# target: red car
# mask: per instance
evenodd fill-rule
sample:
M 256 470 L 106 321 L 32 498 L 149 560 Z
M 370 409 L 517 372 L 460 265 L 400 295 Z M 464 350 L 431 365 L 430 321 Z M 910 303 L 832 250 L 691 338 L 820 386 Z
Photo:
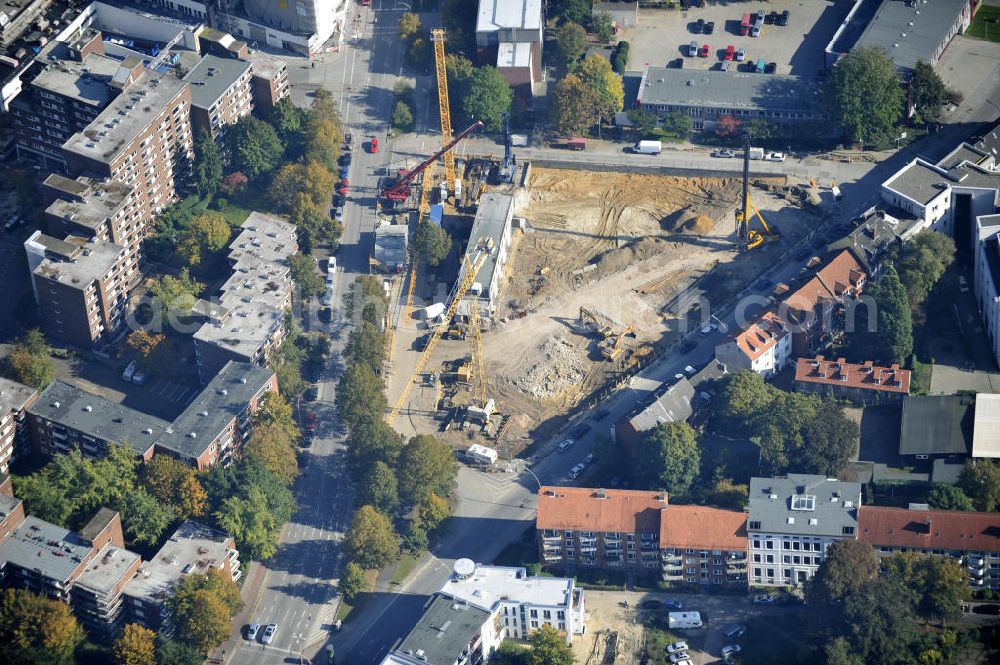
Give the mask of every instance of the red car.
M 370 153 L 377 153 L 379 144 L 378 139 L 373 136 L 370 140 L 369 147 Z
M 709 57 L 710 48 L 708 44 L 704 44 L 701 49 L 699 56 L 705 58 Z
M 316 428 L 317 422 L 317 417 L 315 413 L 307 411 L 305 414 L 305 424 L 307 428 L 311 430 Z
M 338 185 L 337 193 L 345 196 L 349 194 L 349 185 L 345 182 Z
M 724 60 L 729 61 L 734 60 L 735 54 L 735 47 L 732 45 L 728 45 L 724 56 Z

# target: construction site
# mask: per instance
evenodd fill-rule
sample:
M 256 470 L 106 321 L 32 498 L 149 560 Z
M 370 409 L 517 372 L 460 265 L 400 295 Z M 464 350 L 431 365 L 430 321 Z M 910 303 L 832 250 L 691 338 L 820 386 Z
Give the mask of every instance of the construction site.
M 391 422 L 405 434 L 434 432 L 460 449 L 476 443 L 493 447 L 509 458 L 534 441 L 546 438 L 564 424 L 566 414 L 594 394 L 619 381 L 655 355 L 670 348 L 680 337 L 676 300 L 693 288 L 718 307 L 740 292 L 819 223 L 814 189 L 785 182 L 785 177 L 753 178 L 748 172 L 749 144 L 743 160 L 731 160 L 732 177 L 682 177 L 641 173 L 588 171 L 584 164 L 569 163 L 566 168 L 540 168 L 516 159 L 508 133 L 504 157 L 471 157 L 457 165 L 449 150 L 480 123 L 452 136 L 443 77 L 438 78 L 442 86 L 442 150 L 382 188 L 383 198 L 411 226 L 436 223 L 449 230 L 454 240 L 453 261 L 432 269 L 411 260 L 402 274 L 387 375 Z M 444 164 L 444 180 L 433 172 L 438 157 Z M 434 44 L 443 62 L 443 48 L 438 40 Z

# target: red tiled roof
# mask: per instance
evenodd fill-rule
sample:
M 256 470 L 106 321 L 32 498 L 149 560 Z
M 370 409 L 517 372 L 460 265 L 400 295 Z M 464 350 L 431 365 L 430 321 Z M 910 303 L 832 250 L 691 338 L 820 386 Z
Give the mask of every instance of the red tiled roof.
M 881 546 L 971 551 L 1000 552 L 1000 513 L 988 513 L 938 510 L 918 510 L 873 506 L 860 506 L 859 511 L 859 538 L 876 546 Z
M 660 525 L 660 514 L 668 499 L 665 492 L 564 487 L 545 486 L 539 489 L 536 527 L 540 529 L 563 529 L 634 533 L 656 533 Z
M 846 363 L 843 359 L 825 360 L 823 356 L 818 356 L 814 359 L 800 358 L 796 360 L 795 382 L 801 382 L 865 389 L 874 391 L 909 394 L 911 373 L 894 364 L 889 368 L 874 366 L 870 360 L 863 364 Z
M 834 295 L 841 298 L 848 292 L 855 294 L 860 292 L 863 288 L 867 275 L 854 255 L 848 250 L 843 250 L 821 270 L 817 272 L 817 276 L 830 291 Z
M 735 340 L 738 347 L 749 359 L 756 360 L 788 333 L 784 323 L 774 311 L 768 311 L 756 322 L 752 324 L 736 336 Z
M 690 505 L 671 505 L 661 513 L 660 526 L 660 547 L 685 548 L 711 550 L 739 550 L 743 551 L 747 550 L 746 512 Z

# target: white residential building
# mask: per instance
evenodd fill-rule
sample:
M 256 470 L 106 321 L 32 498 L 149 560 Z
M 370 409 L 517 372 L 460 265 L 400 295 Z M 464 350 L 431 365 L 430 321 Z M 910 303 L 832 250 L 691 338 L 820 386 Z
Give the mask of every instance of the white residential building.
M 790 474 L 786 477 L 751 479 L 748 507 L 747 530 L 749 545 L 749 582 L 751 586 L 801 586 L 813 576 L 825 557 L 829 546 L 837 540 L 856 539 L 858 534 L 858 511 L 861 501 L 861 483 L 839 481 L 819 475 Z
M 790 361 L 792 354 L 792 335 L 784 322 L 774 311 L 768 311 L 757 321 L 731 339 L 717 346 L 715 356 L 718 361 L 724 364 L 728 371 L 735 372 L 742 370 L 751 370 L 762 375 L 766 378 L 778 372 Z

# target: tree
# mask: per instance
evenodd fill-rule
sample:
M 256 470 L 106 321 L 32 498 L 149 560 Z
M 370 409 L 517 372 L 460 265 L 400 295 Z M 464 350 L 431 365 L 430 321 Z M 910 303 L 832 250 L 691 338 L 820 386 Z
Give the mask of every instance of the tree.
M 927 620 L 937 621 L 956 620 L 962 615 L 962 604 L 970 599 L 971 592 L 968 582 L 968 575 L 956 560 L 938 556 L 928 556 L 916 553 L 895 554 L 884 562 L 888 575 L 899 581 L 901 587 L 914 596 L 914 606 L 918 615 Z
M 695 431 L 685 422 L 669 422 L 659 424 L 643 438 L 642 442 L 635 448 L 636 472 L 642 485 L 650 489 L 665 490 L 672 495 L 682 496 L 688 494 L 700 470 L 700 452 Z
M 291 211 L 297 195 L 302 192 L 304 176 L 305 164 L 296 162 L 282 165 L 273 175 L 267 194 L 268 201 L 275 212 L 282 213 L 287 213 Z
M 38 329 L 31 329 L 16 344 L 7 358 L 7 362 L 13 379 L 28 386 L 43 389 L 54 380 L 56 372 L 54 362 L 51 357 L 51 349 L 46 341 L 43 333 Z
M 504 128 L 503 120 L 504 114 L 509 113 L 513 97 L 513 93 L 508 83 L 494 66 L 484 66 L 475 69 L 469 81 L 468 88 L 463 99 L 463 112 L 470 120 L 479 120 L 483 122 L 487 131 L 500 131 Z
M 568 71 L 573 71 L 586 50 L 587 44 L 586 30 L 579 24 L 571 22 L 565 22 L 555 30 L 555 37 L 561 64 Z
M 322 164 L 332 171 L 336 169 L 343 140 L 340 123 L 336 118 L 311 116 L 305 127 L 304 134 L 305 149 L 303 155 L 303 160 L 307 163 L 314 162 Z
M 665 116 L 663 123 L 664 129 L 673 132 L 679 139 L 685 139 L 691 132 L 693 128 L 693 123 L 689 115 L 680 111 L 672 111 Z
M 421 26 L 420 20 L 417 14 L 410 12 L 405 12 L 400 18 L 398 22 L 398 33 L 400 38 L 407 41 L 414 37 L 419 33 Z
M 242 495 L 231 496 L 224 501 L 220 510 L 215 513 L 216 520 L 237 542 L 240 550 L 245 550 L 254 559 L 269 559 L 277 552 L 276 533 L 281 524 L 268 510 L 267 499 L 263 491 L 257 487 L 249 487 Z
M 641 109 L 632 109 L 628 111 L 627 116 L 632 123 L 635 131 L 641 137 L 647 135 L 655 129 L 657 122 L 657 115 Z
M 238 121 L 229 129 L 228 138 L 233 166 L 252 180 L 273 169 L 282 157 L 284 148 L 276 132 L 272 126 L 252 116 L 246 116 Z
M 307 299 L 322 294 L 325 288 L 324 282 L 320 273 L 315 258 L 297 253 L 287 257 L 293 281 L 298 285 L 302 298 Z
M 159 333 L 150 334 L 147 330 L 139 328 L 130 333 L 127 338 L 127 343 L 129 347 L 133 349 L 141 360 L 145 360 L 149 358 L 164 341 L 166 339 L 164 335 Z
M 909 594 L 893 579 L 884 578 L 867 582 L 844 600 L 844 618 L 851 640 L 867 665 L 893 665 L 911 662 L 911 647 L 918 635 L 916 619 L 909 603 Z
M 600 43 L 606 44 L 610 42 L 614 35 L 614 22 L 610 13 L 602 11 L 592 15 L 590 22 L 590 28 Z
M 362 321 L 351 333 L 343 354 L 352 363 L 358 363 L 366 365 L 374 372 L 380 372 L 385 358 L 386 342 L 386 335 L 368 321 Z
M 747 370 L 729 374 L 722 380 L 722 386 L 713 408 L 716 414 L 717 424 L 720 429 L 740 428 L 747 422 L 757 417 L 768 409 L 768 406 L 773 399 L 772 387 L 768 385 L 759 373 Z
M 737 510 L 742 510 L 747 503 L 749 491 L 748 485 L 742 485 L 734 483 L 730 478 L 719 478 L 715 483 L 710 492 L 705 498 L 705 504 L 710 505 Z
M 556 131 L 562 136 L 576 136 L 584 133 L 598 120 L 598 101 L 595 93 L 589 89 L 577 75 L 571 73 L 556 84 L 550 107 L 550 119 Z
M 386 515 L 393 515 L 399 506 L 398 485 L 395 473 L 383 460 L 376 460 L 368 469 L 357 487 L 356 504 L 361 505 L 370 505 L 379 512 Z
M 916 110 L 917 117 L 925 123 L 938 117 L 947 94 L 944 82 L 931 65 L 924 61 L 918 61 L 909 82 L 910 101 Z
M 878 554 L 869 543 L 858 540 L 838 540 L 831 544 L 826 557 L 805 589 L 807 601 L 811 604 L 826 605 L 842 602 L 848 597 L 856 593 L 866 584 L 878 578 L 880 565 Z
M 125 533 L 130 542 L 151 546 L 156 544 L 173 521 L 177 515 L 169 503 L 160 502 L 142 487 L 135 487 L 117 506 L 120 510 Z
M 531 648 L 528 656 L 528 665 L 572 665 L 574 661 L 572 650 L 562 635 L 549 624 L 544 624 L 528 638 Z
M 213 195 L 221 187 L 223 176 L 223 156 L 214 140 L 206 130 L 200 129 L 195 137 L 194 148 L 194 160 L 192 164 L 192 178 L 193 184 L 199 196 L 204 197 Z
M 405 551 L 414 555 L 420 555 L 428 549 L 429 543 L 427 532 L 424 526 L 419 519 L 411 519 L 408 523 L 405 531 L 402 537 L 402 547 Z
M 165 504 L 172 506 L 178 518 L 183 520 L 202 516 L 206 509 L 207 494 L 199 480 L 194 469 L 178 459 L 165 455 L 155 455 L 144 467 L 143 482 L 155 499 Z
M 863 659 L 856 651 L 849 641 L 843 637 L 837 637 L 826 644 L 824 648 L 827 665 L 866 665 Z
M 599 55 L 592 55 L 584 60 L 580 67 L 579 76 L 583 84 L 593 92 L 596 100 L 596 107 L 601 119 L 607 122 L 612 121 L 616 113 L 622 110 L 624 101 L 624 90 L 621 78 L 615 74 L 608 60 Z
M 904 286 L 912 309 L 918 309 L 954 260 L 956 249 L 954 241 L 947 235 L 929 230 L 924 230 L 917 234 L 903 247 L 898 265 L 899 279 Z
M 268 116 L 267 120 L 274 128 L 280 139 L 285 145 L 287 151 L 296 152 L 299 147 L 297 144 L 301 141 L 301 133 L 305 124 L 307 115 L 305 111 L 295 106 L 289 97 L 285 97 L 272 108 Z
M 805 443 L 798 454 L 793 456 L 792 467 L 803 473 L 820 474 L 835 478 L 851 459 L 857 450 L 860 436 L 859 426 L 845 415 L 843 407 L 833 401 L 820 401 L 818 408 L 806 424 L 804 433 Z
M 337 404 L 340 415 L 349 426 L 364 416 L 381 418 L 388 406 L 382 381 L 369 366 L 361 364 L 352 364 L 347 366 L 338 384 L 337 395 Z
M 348 468 L 355 479 L 361 478 L 370 466 L 377 462 L 383 462 L 391 468 L 395 466 L 404 446 L 404 439 L 388 425 L 381 413 L 367 415 L 352 422 L 350 426 L 350 434 L 347 440 L 348 454 Z
M 345 566 L 339 581 L 338 587 L 345 600 L 350 601 L 362 593 L 371 592 L 371 586 L 364 570 L 357 564 L 353 562 L 348 562 Z
M 592 13 L 592 0 L 559 0 L 554 9 L 554 15 L 561 20 L 573 22 L 582 25 L 586 23 L 590 20 Z
M 348 558 L 364 569 L 375 570 L 383 568 L 396 560 L 399 556 L 399 540 L 388 518 L 377 511 L 371 506 L 365 505 L 357 510 L 345 542 Z
M 906 292 L 894 267 L 890 264 L 884 271 L 880 281 L 868 290 L 866 294 L 875 305 L 876 315 L 874 330 L 869 330 L 870 312 L 868 307 L 860 306 L 856 309 L 855 331 L 850 334 L 850 347 L 853 355 L 859 359 L 872 360 L 877 362 L 906 364 L 913 351 L 912 315 Z
M 1000 465 L 991 459 L 979 459 L 967 461 L 960 476 L 958 485 L 972 501 L 976 509 L 983 512 L 996 512 L 1000 507 Z
M 225 193 L 230 196 L 241 194 L 245 190 L 248 183 L 248 179 L 243 173 L 236 171 L 225 176 L 220 189 Z M 287 98 L 283 100 L 281 101 L 287 101 Z
M 884 50 L 873 47 L 862 47 L 851 51 L 840 59 L 828 78 L 824 94 L 826 108 L 830 116 L 842 129 L 850 141 L 865 144 L 878 144 L 892 137 L 894 127 L 902 115 L 904 95 L 895 63 Z
M 426 493 L 435 493 L 441 496 L 449 496 L 454 486 L 458 468 L 453 451 L 448 445 L 431 435 L 418 435 L 411 438 L 401 453 L 396 467 L 400 497 L 406 505 L 418 503 Z
M 742 125 L 742 122 L 731 115 L 724 115 L 719 117 L 718 121 L 716 123 L 715 132 L 717 136 L 725 138 L 736 135 Z
M 121 634 L 115 642 L 113 647 L 116 665 L 157 665 L 155 638 L 156 633 L 138 624 L 129 624 L 124 627 Z
M 213 570 L 206 574 L 190 574 L 182 577 L 173 588 L 173 594 L 167 599 L 167 604 L 173 615 L 173 622 L 179 639 L 203 653 L 221 644 L 228 638 L 231 618 L 243 607 L 238 588 L 225 572 Z
M 84 634 L 67 603 L 54 600 L 21 589 L 5 589 L 0 597 L 0 662 L 12 665 L 72 665 L 74 650 L 84 639 Z
M 225 467 L 218 465 L 200 476 L 200 480 L 208 495 L 209 513 L 217 514 L 223 507 L 226 500 L 233 497 L 244 498 L 248 497 L 252 489 L 263 494 L 266 510 L 274 520 L 274 524 L 279 526 L 288 521 L 296 509 L 296 504 L 289 486 L 274 475 L 257 460 L 250 458 L 244 458 L 235 464 Z M 275 529 L 271 534 L 272 541 L 276 535 Z M 256 497 L 250 503 L 257 502 Z
M 212 213 L 205 213 L 195 218 L 185 232 L 181 240 L 178 252 L 187 266 L 193 267 L 200 264 L 206 253 L 215 253 L 226 247 L 229 242 L 232 230 L 225 218 L 218 214 Z
M 932 485 L 927 497 L 927 502 L 931 508 L 942 510 L 974 511 L 975 508 L 972 501 L 961 488 L 948 483 L 936 482 Z
M 448 255 L 452 246 L 452 240 L 450 236 L 443 228 L 432 222 L 425 222 L 418 225 L 413 238 L 413 249 L 415 253 L 427 262 L 429 266 L 438 266 Z
M 755 141 L 763 143 L 771 140 L 775 138 L 778 132 L 778 125 L 766 118 L 752 118 L 749 124 L 749 132 Z
M 266 468 L 285 483 L 290 485 L 298 474 L 298 465 L 295 444 L 296 438 L 288 428 L 272 423 L 264 423 L 256 426 L 246 447 L 246 454 L 250 457 L 257 460 Z
M 156 640 L 156 653 L 158 665 L 202 665 L 204 659 L 203 655 L 199 653 L 189 646 L 180 642 L 159 635 Z
M 405 133 L 413 131 L 414 120 L 411 107 L 401 100 L 396 102 L 391 120 L 392 126 L 397 133 Z
M 178 276 L 164 275 L 148 281 L 148 290 L 161 317 L 161 323 L 164 328 L 176 320 L 177 316 L 188 314 L 205 286 L 191 277 L 187 268 L 182 268 Z
M 432 492 L 426 494 L 420 502 L 419 511 L 420 523 L 426 531 L 433 531 L 439 527 L 442 523 L 452 515 L 451 507 L 448 501 L 434 493 Z

